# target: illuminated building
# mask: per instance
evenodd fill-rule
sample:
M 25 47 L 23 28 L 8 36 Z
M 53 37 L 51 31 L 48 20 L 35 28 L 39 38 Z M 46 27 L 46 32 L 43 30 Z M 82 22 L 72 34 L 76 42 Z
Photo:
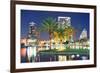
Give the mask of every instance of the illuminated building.
M 69 26 L 71 26 L 71 17 L 66 17 L 60 16 L 58 17 L 58 21 L 59 25 L 58 23 L 58 28 L 63 28 L 64 29 L 68 27 Z
M 87 38 L 87 30 L 85 29 L 84 28 L 81 34 L 79 39 L 83 39 Z
M 27 52 L 28 60 L 31 62 L 35 61 L 36 54 L 37 52 L 37 38 L 36 29 L 37 29 L 34 22 L 30 22 L 29 25 L 30 23 L 29 27 L 29 31 L 27 41 Z

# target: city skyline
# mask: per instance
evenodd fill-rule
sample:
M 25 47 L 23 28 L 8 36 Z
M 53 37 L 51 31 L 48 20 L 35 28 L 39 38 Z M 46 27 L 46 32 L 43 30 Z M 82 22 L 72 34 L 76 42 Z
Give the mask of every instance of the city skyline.
M 73 29 L 76 29 L 78 31 L 76 35 L 76 39 L 78 39 L 80 35 L 84 28 L 87 30 L 88 37 L 89 39 L 89 14 L 87 13 L 83 13 L 69 12 L 62 12 L 48 11 L 42 11 L 28 10 L 21 10 L 21 38 L 27 37 L 28 32 L 29 30 L 29 26 L 30 24 L 28 23 L 33 22 L 37 24 L 34 26 L 39 27 L 42 25 L 43 20 L 49 17 L 51 17 L 57 20 L 59 16 L 66 17 L 71 17 L 71 26 L 75 28 Z M 49 39 L 48 38 L 48 34 L 46 33 L 42 33 L 41 38 L 45 40 Z

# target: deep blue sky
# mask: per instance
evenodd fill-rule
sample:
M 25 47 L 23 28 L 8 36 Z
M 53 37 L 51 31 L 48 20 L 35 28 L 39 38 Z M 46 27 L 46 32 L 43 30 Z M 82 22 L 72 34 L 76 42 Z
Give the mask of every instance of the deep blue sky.
M 42 11 L 28 10 L 21 10 L 21 38 L 26 37 L 28 33 L 29 27 L 29 23 L 33 21 L 34 22 L 36 23 L 36 27 L 42 26 L 41 25 L 42 21 L 47 18 L 50 17 L 56 18 L 57 20 L 58 16 L 62 16 L 67 17 L 65 16 L 70 17 L 71 17 L 71 26 L 75 28 L 77 31 L 76 35 L 76 39 L 78 39 L 81 33 L 84 28 L 86 29 L 88 33 L 88 38 L 89 36 L 89 23 L 90 25 L 89 20 L 89 13 L 83 13 L 69 12 L 62 12 L 48 11 Z M 43 39 L 47 39 L 49 38 L 45 35 L 47 35 L 45 32 L 42 36 L 41 34 L 41 38 Z

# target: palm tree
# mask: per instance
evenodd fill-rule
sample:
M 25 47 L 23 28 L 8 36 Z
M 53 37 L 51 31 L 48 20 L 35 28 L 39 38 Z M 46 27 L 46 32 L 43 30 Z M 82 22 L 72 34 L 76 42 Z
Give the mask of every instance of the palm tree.
M 53 37 L 53 33 L 56 29 L 57 28 L 57 24 L 56 20 L 50 17 L 46 19 L 45 19 L 42 24 L 42 30 L 48 32 L 49 33 L 50 45 L 50 50 L 51 48 L 51 44 L 52 44 L 51 40 Z
M 65 27 L 65 32 L 68 37 L 67 38 L 69 41 L 71 39 L 71 35 L 75 34 L 74 33 L 74 28 L 70 26 L 69 25 L 66 29 Z
M 35 34 L 36 34 L 37 42 L 36 41 L 37 49 L 37 53 L 39 50 L 39 44 L 40 36 L 41 28 L 38 27 Z
M 64 48 L 62 47 L 63 39 L 64 41 L 65 31 L 64 33 L 65 29 L 61 28 L 57 28 L 56 32 L 57 32 L 60 42 L 60 47 L 59 51 L 63 50 Z
M 66 41 L 72 42 L 71 38 L 72 38 L 73 35 L 74 37 L 74 32 L 75 32 L 74 28 L 70 26 L 69 25 L 66 29 L 65 27 L 65 35 Z M 69 47 L 70 49 L 70 46 Z

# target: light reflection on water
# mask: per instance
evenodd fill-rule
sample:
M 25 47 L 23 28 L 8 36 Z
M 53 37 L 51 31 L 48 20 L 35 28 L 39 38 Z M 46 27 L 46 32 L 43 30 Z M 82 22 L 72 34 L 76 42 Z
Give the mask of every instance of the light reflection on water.
M 81 60 L 89 60 L 89 55 L 81 55 L 77 54 L 67 55 L 62 55 L 58 54 L 60 55 L 48 54 L 42 54 L 38 53 L 36 56 L 32 55 L 31 57 L 25 56 L 28 57 L 28 62 L 43 62 L 56 61 L 68 61 Z M 24 61 L 25 63 L 25 58 Z M 23 58 L 22 57 L 22 59 L 23 59 Z M 22 62 L 23 64 L 23 61 Z
M 55 61 L 68 61 L 81 60 L 89 60 L 89 54 L 43 54 L 38 52 L 38 54 L 36 51 L 36 47 L 34 47 L 35 49 L 31 50 L 33 49 L 30 47 L 26 47 L 28 48 L 21 48 L 21 63 L 32 62 L 42 62 Z M 69 53 L 69 52 L 68 51 L 68 53 Z

